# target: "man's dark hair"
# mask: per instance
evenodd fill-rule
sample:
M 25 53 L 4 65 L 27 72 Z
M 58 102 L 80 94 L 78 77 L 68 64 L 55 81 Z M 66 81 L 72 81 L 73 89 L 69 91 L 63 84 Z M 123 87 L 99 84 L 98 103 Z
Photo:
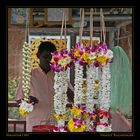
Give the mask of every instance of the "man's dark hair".
M 36 54 L 40 54 L 45 51 L 51 52 L 55 52 L 56 50 L 56 48 L 54 44 L 48 41 L 46 42 L 42 42 L 39 46 L 38 53 Z

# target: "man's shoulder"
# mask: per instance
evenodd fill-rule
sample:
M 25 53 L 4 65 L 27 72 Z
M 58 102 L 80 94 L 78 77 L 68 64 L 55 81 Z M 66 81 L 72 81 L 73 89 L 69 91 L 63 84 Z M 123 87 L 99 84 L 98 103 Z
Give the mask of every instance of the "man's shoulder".
M 39 67 L 37 67 L 33 69 L 32 68 L 31 75 L 37 74 L 35 73 L 39 73 Z

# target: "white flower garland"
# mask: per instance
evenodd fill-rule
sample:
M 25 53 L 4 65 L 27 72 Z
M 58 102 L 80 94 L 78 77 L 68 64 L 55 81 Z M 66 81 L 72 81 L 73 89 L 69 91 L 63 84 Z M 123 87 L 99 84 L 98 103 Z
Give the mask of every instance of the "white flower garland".
M 26 42 L 24 42 L 23 46 L 22 55 L 23 53 L 22 68 L 22 88 L 24 95 L 24 100 L 27 101 L 29 96 L 30 89 L 30 85 L 31 71 L 31 64 L 30 66 L 31 62 L 31 49 L 30 45 Z
M 68 86 L 67 77 L 66 71 L 63 71 L 59 72 L 55 72 L 55 74 L 54 81 L 55 79 L 54 87 L 55 91 L 54 100 L 54 107 L 55 113 L 60 114 L 58 115 L 62 115 L 66 113 L 67 96 L 67 94 L 66 94 Z M 58 127 L 63 126 L 64 126 L 64 120 L 59 120 L 58 123 Z
M 21 101 L 19 109 L 19 113 L 23 116 L 24 116 L 28 115 L 31 111 L 32 113 L 33 108 L 33 104 L 28 102 L 29 100 L 30 85 L 31 73 L 31 64 L 30 66 L 31 60 L 31 49 L 30 45 L 26 42 L 24 42 L 22 52 L 23 56 L 22 63 L 22 89 L 24 96 L 23 100 Z
M 91 64 L 88 68 L 87 66 L 87 84 L 86 99 L 86 111 L 92 113 L 94 110 L 93 106 L 94 107 L 93 99 L 94 101 L 93 97 L 94 99 L 94 89 L 95 75 L 95 67 L 94 69 L 92 65 Z
M 99 101 L 100 108 L 105 111 L 109 111 L 108 110 L 110 107 L 110 91 L 111 93 L 110 84 L 110 77 L 111 79 L 110 68 L 109 69 L 110 65 L 109 62 L 107 65 L 103 66 L 102 71 L 101 87 L 101 89 Z
M 104 111 L 108 112 L 110 107 L 110 94 L 111 90 L 110 85 L 110 80 L 111 76 L 110 71 L 110 65 L 108 62 L 108 64 L 102 67 L 102 72 L 101 83 L 99 97 L 99 108 L 103 111 Z M 99 132 L 110 132 L 112 131 L 111 126 L 112 125 L 107 123 L 109 123 L 108 117 L 107 119 L 104 115 L 102 119 L 100 119 L 100 123 L 102 124 L 98 125 L 97 124 L 96 131 Z M 107 126 L 101 125 L 105 123 L 106 123 L 109 125 Z
M 92 66 L 94 65 L 89 65 L 89 67 L 87 67 L 87 78 L 86 82 L 87 80 L 87 84 L 86 99 L 86 112 L 89 113 L 93 113 L 94 111 L 94 105 L 95 103 L 94 104 L 95 91 L 94 93 L 95 87 L 95 80 L 99 79 L 98 78 L 98 68 L 94 67 Z M 94 124 L 92 120 L 89 119 L 91 118 L 87 118 L 86 121 L 86 130 L 89 131 L 93 131 Z
M 82 90 L 83 76 L 83 66 L 81 65 L 77 62 L 75 62 L 75 74 L 74 89 L 74 106 L 76 106 L 82 103 Z

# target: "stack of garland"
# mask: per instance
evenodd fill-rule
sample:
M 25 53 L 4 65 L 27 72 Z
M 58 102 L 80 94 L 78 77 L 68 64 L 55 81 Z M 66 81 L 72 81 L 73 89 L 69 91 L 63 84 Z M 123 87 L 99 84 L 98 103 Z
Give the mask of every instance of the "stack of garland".
M 30 66 L 31 60 L 31 49 L 30 45 L 26 42 L 24 42 L 23 46 L 22 55 L 23 53 L 22 68 L 22 89 L 24 96 L 23 100 L 21 101 L 19 109 L 19 113 L 23 116 L 27 116 L 33 109 L 33 105 L 30 101 L 29 98 L 30 86 L 31 70 L 31 64 Z
M 52 54 L 52 59 L 50 65 L 52 69 L 55 73 L 54 82 L 55 80 L 54 87 L 55 91 L 54 100 L 54 109 L 56 114 L 54 115 L 57 121 L 57 126 L 55 126 L 53 131 L 56 132 L 65 132 L 67 131 L 65 126 L 66 112 L 67 96 L 66 91 L 67 93 L 68 84 L 67 79 L 67 75 L 66 71 L 69 66 L 70 68 L 71 62 L 71 53 L 66 50 L 67 49 L 62 49 L 61 51 L 57 51 L 53 53 Z

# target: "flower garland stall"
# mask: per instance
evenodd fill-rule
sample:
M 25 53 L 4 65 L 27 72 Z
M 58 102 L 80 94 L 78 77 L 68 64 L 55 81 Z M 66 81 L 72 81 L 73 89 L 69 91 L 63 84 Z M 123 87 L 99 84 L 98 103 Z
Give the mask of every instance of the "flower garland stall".
M 26 42 L 24 42 L 23 47 L 22 54 L 23 52 L 22 68 L 22 90 L 24 94 L 24 97 L 20 104 L 19 111 L 19 113 L 23 116 L 27 116 L 31 111 L 32 113 L 33 107 L 33 105 L 29 98 L 30 86 L 31 70 L 30 61 L 31 63 L 31 49 L 30 45 Z
M 84 18 L 84 7 L 80 11 L 80 15 L 81 23 L 79 36 L 80 36 L 79 42 L 75 44 L 74 48 L 69 51 L 65 48 L 58 51 L 58 50 L 52 53 L 52 58 L 50 64 L 51 69 L 55 72 L 54 81 L 54 92 L 55 90 L 54 99 L 54 109 L 55 113 L 54 116 L 57 122 L 53 129 L 53 132 L 112 132 L 110 117 L 111 119 L 110 112 L 110 97 L 111 91 L 110 82 L 111 76 L 110 69 L 110 65 L 113 61 L 113 53 L 105 42 L 105 28 L 102 10 L 101 11 L 101 41 L 99 42 L 92 40 L 93 32 L 93 16 L 92 18 L 93 9 L 91 9 L 90 14 L 90 45 L 83 45 L 82 41 L 82 37 Z M 27 116 L 33 109 L 33 104 L 29 97 L 30 88 L 31 68 L 31 47 L 26 41 L 23 46 L 23 60 L 22 83 L 22 88 L 24 95 L 24 97 L 20 104 L 19 113 L 23 116 Z M 75 74 L 74 81 L 74 103 L 69 109 L 67 106 L 68 101 L 67 94 L 68 86 L 67 73 L 68 67 L 69 69 L 74 61 Z M 62 39 L 63 25 L 65 20 L 65 46 L 67 46 L 66 41 L 66 17 L 64 17 L 64 11 L 63 14 L 62 25 L 60 39 L 60 46 L 62 46 Z M 83 77 L 84 75 L 83 70 L 85 65 L 86 67 L 86 82 Z M 84 104 L 83 102 L 82 91 L 83 93 L 83 81 L 87 84 L 84 87 Z

